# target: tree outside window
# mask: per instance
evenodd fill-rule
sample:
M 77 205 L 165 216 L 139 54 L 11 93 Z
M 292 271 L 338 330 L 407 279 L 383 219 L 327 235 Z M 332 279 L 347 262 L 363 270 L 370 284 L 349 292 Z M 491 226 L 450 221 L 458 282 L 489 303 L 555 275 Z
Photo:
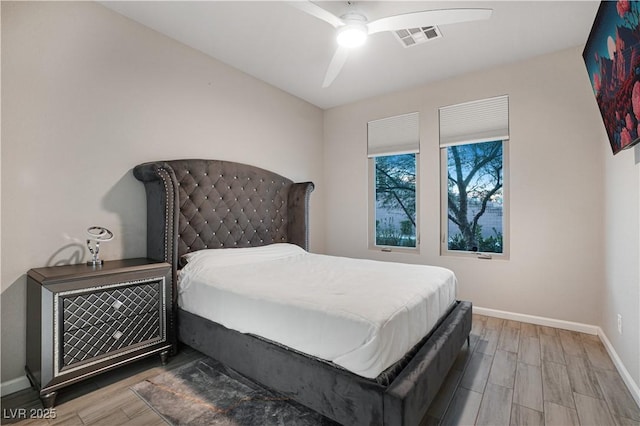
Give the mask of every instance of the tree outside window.
M 503 140 L 489 142 L 450 146 L 446 148 L 447 160 L 447 213 L 448 217 L 447 238 L 448 250 L 497 253 L 503 253 Z
M 374 157 L 375 171 L 375 197 L 376 201 L 375 216 L 375 235 L 376 245 L 383 246 L 410 247 L 416 247 L 417 240 L 416 225 L 416 154 L 400 154 Z

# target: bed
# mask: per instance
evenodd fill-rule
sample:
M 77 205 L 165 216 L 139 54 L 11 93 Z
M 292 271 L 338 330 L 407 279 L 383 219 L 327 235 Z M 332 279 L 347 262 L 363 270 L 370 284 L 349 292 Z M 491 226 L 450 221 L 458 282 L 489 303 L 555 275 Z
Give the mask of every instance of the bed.
M 402 356 L 387 367 L 356 373 L 335 362 L 296 349 L 295 343 L 285 345 L 263 336 L 226 327 L 222 318 L 207 319 L 202 311 L 190 312 L 178 305 L 178 275 L 193 266 L 194 258 L 231 252 L 235 255 L 243 252 L 214 249 L 237 248 L 243 249 L 266 247 L 268 251 L 276 247 L 305 261 L 311 258 L 299 250 L 308 251 L 308 219 L 309 199 L 314 187 L 311 182 L 297 183 L 275 173 L 249 165 L 217 160 L 190 159 L 152 162 L 134 167 L 134 176 L 144 183 L 147 200 L 147 257 L 173 264 L 174 310 L 177 315 L 169 320 L 169 327 L 175 329 L 179 340 L 258 382 L 284 394 L 337 422 L 347 425 L 419 425 L 471 330 L 471 303 L 462 301 L 441 304 L 445 306 L 425 335 Z M 280 300 L 274 296 L 273 304 Z

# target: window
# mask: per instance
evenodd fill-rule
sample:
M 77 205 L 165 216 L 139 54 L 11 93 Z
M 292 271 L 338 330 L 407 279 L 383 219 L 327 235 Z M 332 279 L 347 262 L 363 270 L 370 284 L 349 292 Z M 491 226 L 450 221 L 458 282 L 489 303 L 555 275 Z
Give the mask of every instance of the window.
M 503 203 L 504 199 L 503 186 L 503 141 L 487 142 L 446 147 L 447 217 L 447 250 L 478 252 L 503 253 L 504 228 L 503 223 Z
M 370 246 L 387 250 L 393 247 L 414 249 L 418 247 L 417 218 L 417 179 L 419 148 L 419 135 L 418 112 L 368 122 L 368 154 L 370 165 Z
M 375 246 L 416 247 L 417 240 L 416 209 L 416 153 L 373 157 L 375 178 Z
M 504 257 L 508 255 L 506 187 L 509 130 L 508 125 L 508 98 L 505 96 L 496 98 L 456 105 L 440 109 L 440 137 L 442 180 L 442 252 L 447 254 L 464 253 L 488 257 L 494 254 Z

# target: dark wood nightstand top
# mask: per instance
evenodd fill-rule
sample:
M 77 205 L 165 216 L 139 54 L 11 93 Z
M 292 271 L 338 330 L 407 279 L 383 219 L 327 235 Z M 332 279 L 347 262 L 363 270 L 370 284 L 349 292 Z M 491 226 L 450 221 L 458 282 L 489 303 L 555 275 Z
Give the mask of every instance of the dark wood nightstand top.
M 156 270 L 164 268 L 171 268 L 170 264 L 163 262 L 159 262 L 146 258 L 134 258 L 130 259 L 126 259 L 106 261 L 100 266 L 92 266 L 84 264 L 68 265 L 36 268 L 28 270 L 28 276 L 42 284 L 54 284 L 72 279 L 76 280 L 85 278 L 107 276 L 131 271 L 142 272 L 150 270 Z

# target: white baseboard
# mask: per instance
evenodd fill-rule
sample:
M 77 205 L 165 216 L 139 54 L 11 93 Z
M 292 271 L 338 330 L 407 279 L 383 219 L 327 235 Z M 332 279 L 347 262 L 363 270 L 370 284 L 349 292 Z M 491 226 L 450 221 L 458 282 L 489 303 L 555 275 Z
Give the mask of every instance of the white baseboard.
M 603 330 L 599 327 L 598 335 L 610 356 L 613 362 L 630 392 L 636 402 L 640 407 L 640 387 L 635 382 L 622 362 Z
M 592 325 L 536 316 L 478 307 L 473 305 L 473 313 L 505 319 L 552 327 L 595 335 L 599 337 L 606 349 L 623 380 L 635 401 L 640 407 L 640 389 L 631 376 L 601 327 Z
M 599 327 L 592 325 L 537 316 L 510 312 L 486 308 L 477 307 L 474 304 L 473 309 L 473 313 L 505 319 L 540 325 L 563 329 L 573 331 L 594 335 L 598 335 Z
M 17 378 L 0 383 L 0 392 L 1 396 L 5 396 L 31 387 L 31 384 L 26 376 L 21 376 Z

